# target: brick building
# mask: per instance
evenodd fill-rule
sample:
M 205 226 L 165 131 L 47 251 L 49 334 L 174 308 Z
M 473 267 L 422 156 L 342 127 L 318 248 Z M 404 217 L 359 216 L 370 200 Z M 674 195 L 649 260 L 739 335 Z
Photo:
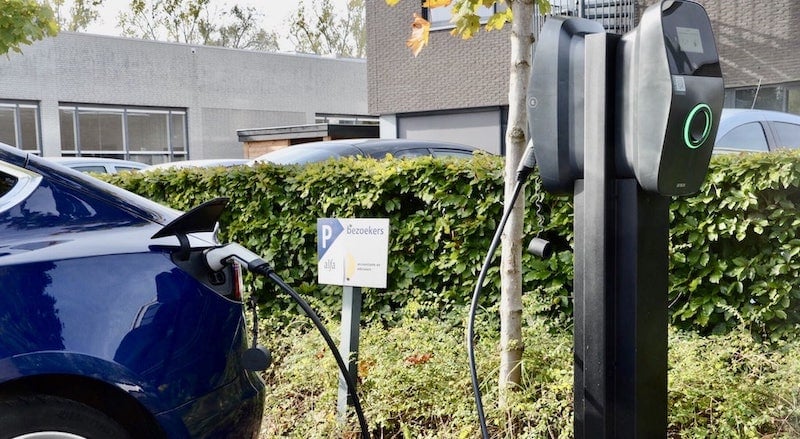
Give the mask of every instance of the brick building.
M 800 54 L 796 39 L 800 31 L 800 4 L 795 0 L 701 0 L 712 21 L 722 62 L 723 73 L 726 86 L 726 107 L 750 108 L 751 107 L 784 111 L 800 114 Z
M 421 138 L 461 142 L 496 152 L 503 153 L 508 101 L 509 61 L 510 57 L 509 26 L 500 31 L 480 32 L 472 40 L 461 40 L 450 35 L 449 12 L 444 9 L 428 11 L 415 0 L 405 0 L 390 8 L 382 1 L 366 2 L 368 103 L 369 113 L 381 116 L 381 137 Z M 800 29 L 800 7 L 795 0 L 697 0 L 707 9 L 718 43 L 726 86 L 726 107 L 765 108 L 800 113 L 800 57 L 792 40 Z M 641 13 L 654 0 L 551 0 L 555 12 L 601 20 L 610 32 L 623 33 L 633 27 Z M 413 12 L 425 16 L 432 22 L 429 45 L 415 59 L 405 45 Z M 487 17 L 494 11 L 485 9 Z

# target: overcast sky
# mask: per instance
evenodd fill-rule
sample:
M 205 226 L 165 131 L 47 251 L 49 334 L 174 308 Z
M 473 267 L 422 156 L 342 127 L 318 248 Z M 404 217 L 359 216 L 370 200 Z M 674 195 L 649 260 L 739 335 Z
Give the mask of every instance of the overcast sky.
M 268 31 L 274 31 L 281 35 L 285 35 L 288 30 L 287 20 L 297 8 L 301 0 L 211 0 L 210 10 L 220 12 L 228 10 L 234 5 L 238 4 L 243 7 L 252 6 L 263 15 L 262 27 Z M 116 28 L 117 18 L 120 12 L 129 10 L 130 0 L 106 0 L 102 8 L 100 17 L 97 22 L 89 26 L 86 32 L 118 36 L 122 33 Z M 335 7 L 343 12 L 348 0 L 331 0 Z M 289 50 L 285 42 L 281 42 L 282 50 Z M 306 0 L 307 9 L 311 7 L 312 0 Z

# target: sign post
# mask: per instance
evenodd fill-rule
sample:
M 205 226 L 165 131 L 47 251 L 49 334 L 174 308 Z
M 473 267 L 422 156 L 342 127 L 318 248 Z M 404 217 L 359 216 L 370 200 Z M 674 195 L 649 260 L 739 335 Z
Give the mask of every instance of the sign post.
M 340 354 L 346 359 L 349 375 L 357 382 L 357 367 L 360 319 L 362 300 L 362 287 L 386 288 L 387 276 L 389 224 L 389 219 L 350 219 L 322 218 L 317 220 L 318 280 L 319 284 L 339 285 L 343 286 L 343 307 L 342 312 Z M 347 406 L 352 403 L 352 395 L 348 391 L 345 379 L 340 374 L 337 409 L 339 420 L 346 419 Z
M 358 370 L 357 366 L 360 330 L 360 317 L 362 301 L 362 294 L 361 287 L 343 286 L 343 299 L 341 332 L 340 353 L 347 364 L 348 371 L 354 383 L 358 383 Z M 343 376 L 340 373 L 338 390 L 337 409 L 339 419 L 343 421 L 346 417 L 347 406 L 352 404 L 352 395 L 348 392 L 347 383 Z

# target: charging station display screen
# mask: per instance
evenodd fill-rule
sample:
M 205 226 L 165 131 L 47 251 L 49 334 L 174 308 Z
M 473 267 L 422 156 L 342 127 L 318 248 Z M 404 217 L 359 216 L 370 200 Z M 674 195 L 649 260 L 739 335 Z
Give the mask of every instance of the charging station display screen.
M 679 49 L 685 52 L 698 53 L 700 54 L 704 53 L 701 35 L 699 29 L 683 27 L 676 27 L 677 37 L 678 37 Z
M 721 71 L 719 59 L 710 24 L 706 15 L 700 6 L 690 2 L 665 2 L 665 10 L 662 11 L 662 21 L 665 41 L 671 74 L 676 75 L 699 76 L 721 77 Z

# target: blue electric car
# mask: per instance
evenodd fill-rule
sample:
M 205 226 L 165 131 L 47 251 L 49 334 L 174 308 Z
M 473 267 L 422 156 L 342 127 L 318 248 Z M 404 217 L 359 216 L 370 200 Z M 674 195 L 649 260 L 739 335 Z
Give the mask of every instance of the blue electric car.
M 90 177 L 0 143 L 0 438 L 179 438 L 212 437 L 253 438 L 259 434 L 265 388 L 256 371 L 246 369 L 242 356 L 248 349 L 249 334 L 246 329 L 238 268 L 230 267 L 214 272 L 207 265 L 202 251 L 217 244 L 213 231 L 225 201 L 217 199 L 185 214 L 167 208 Z

